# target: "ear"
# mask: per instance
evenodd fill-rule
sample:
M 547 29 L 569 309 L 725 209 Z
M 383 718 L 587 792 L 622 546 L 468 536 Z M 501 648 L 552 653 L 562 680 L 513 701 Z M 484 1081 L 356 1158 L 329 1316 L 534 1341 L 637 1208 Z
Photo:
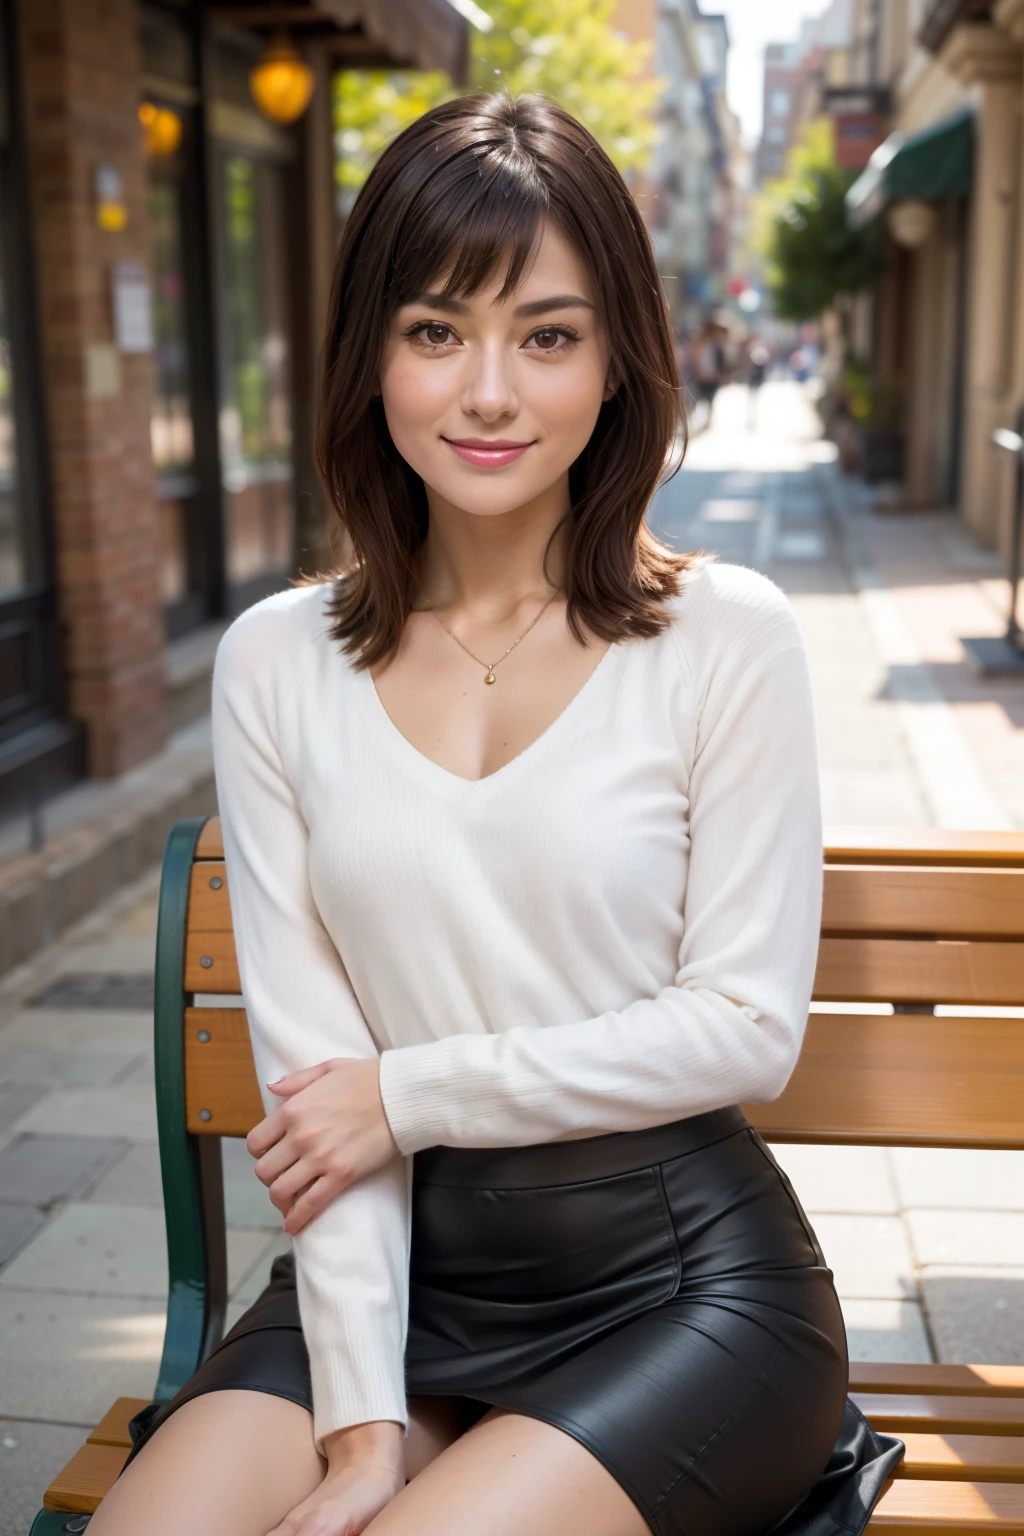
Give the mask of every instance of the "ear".
M 620 381 L 613 371 L 609 370 L 602 398 L 603 403 L 607 403 L 614 395 L 618 390 Z

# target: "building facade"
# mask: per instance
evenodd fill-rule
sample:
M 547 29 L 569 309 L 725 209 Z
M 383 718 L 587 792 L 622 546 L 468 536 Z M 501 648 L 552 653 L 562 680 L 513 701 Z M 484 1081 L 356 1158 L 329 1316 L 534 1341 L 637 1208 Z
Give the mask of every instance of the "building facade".
M 331 83 L 343 67 L 443 68 L 462 80 L 468 63 L 468 21 L 448 0 L 323 0 L 318 4 L 207 3 L 203 0 L 0 0 L 0 814 L 46 797 L 81 774 L 114 776 L 158 752 L 176 722 L 167 649 L 186 639 L 196 648 L 256 597 L 282 586 L 294 568 L 317 561 L 321 522 L 310 449 L 316 360 L 337 236 Z M 249 75 L 275 27 L 294 18 L 292 33 L 312 73 L 312 104 L 291 126 L 268 120 L 254 102 Z
M 1013 505 L 1013 465 L 992 446 L 991 434 L 998 426 L 1013 426 L 1024 399 L 1024 206 L 1019 191 L 1024 170 L 1024 0 L 881 0 L 874 51 L 878 83 L 891 98 L 890 134 L 847 199 L 853 221 L 880 220 L 885 233 L 886 271 L 871 300 L 875 388 L 897 402 L 902 442 L 902 502 L 908 506 L 957 507 L 984 543 L 1008 553 Z

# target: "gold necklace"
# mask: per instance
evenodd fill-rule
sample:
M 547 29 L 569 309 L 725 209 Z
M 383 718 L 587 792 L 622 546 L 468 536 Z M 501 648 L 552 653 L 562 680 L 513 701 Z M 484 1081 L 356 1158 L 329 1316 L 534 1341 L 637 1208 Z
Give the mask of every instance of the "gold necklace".
M 427 610 L 430 611 L 449 635 L 471 659 L 485 668 L 484 684 L 491 685 L 496 682 L 495 669 L 533 629 L 557 594 L 553 592 L 533 620 L 500 657 L 490 663 L 483 661 L 472 652 L 444 622 L 431 603 L 426 604 Z

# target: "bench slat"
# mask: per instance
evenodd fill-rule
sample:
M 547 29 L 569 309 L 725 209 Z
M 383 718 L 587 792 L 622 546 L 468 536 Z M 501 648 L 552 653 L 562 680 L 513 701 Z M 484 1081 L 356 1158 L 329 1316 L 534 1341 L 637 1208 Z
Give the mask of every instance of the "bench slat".
M 223 859 L 224 853 L 222 830 L 222 825 L 219 817 L 211 817 L 205 822 L 195 847 L 194 858 L 198 860 L 213 859 Z
M 946 1435 L 906 1431 L 903 1435 L 907 1453 L 897 1469 L 896 1475 L 913 1479 L 954 1479 L 968 1481 L 996 1481 L 1024 1483 L 1024 1436 Z
M 132 1442 L 128 1430 L 128 1423 L 132 1418 L 150 1403 L 150 1399 L 119 1397 L 114 1403 L 88 1437 L 88 1443 L 122 1447 L 129 1450 Z
M 244 1009 L 190 1008 L 185 1011 L 185 1075 L 187 1128 L 192 1133 L 244 1137 L 265 1115 L 252 1056 L 246 1015 Z M 201 1032 L 210 1036 L 206 1042 L 198 1039 Z
M 849 1383 L 851 1392 L 880 1393 L 891 1392 L 917 1394 L 922 1392 L 932 1395 L 1024 1396 L 1024 1366 L 851 1362 L 849 1369 Z
M 898 1435 L 903 1431 L 945 1434 L 1024 1436 L 1024 1399 L 1013 1397 L 948 1396 L 924 1394 L 877 1394 L 854 1392 L 852 1399 L 875 1427 Z
M 230 930 L 190 930 L 186 936 L 185 978 L 184 983 L 186 991 L 237 994 L 241 990 L 233 934 Z
M 43 1501 L 43 1509 L 78 1513 L 93 1513 L 110 1488 L 122 1469 L 128 1453 L 126 1447 L 86 1443 L 71 1459 L 46 1490 Z
M 910 1478 L 896 1478 L 883 1494 L 872 1516 L 868 1529 L 872 1536 L 970 1536 L 1016 1536 L 1024 1531 L 1024 1485 L 998 1482 L 965 1482 L 949 1480 L 921 1481 Z
M 190 884 L 187 926 L 190 930 L 231 932 L 232 926 L 225 862 L 210 860 L 193 864 L 190 874 Z M 218 880 L 219 886 L 211 885 Z
M 821 937 L 813 995 L 818 1000 L 989 1005 L 1014 1005 L 1024 997 L 1024 943 L 981 941 L 966 942 L 901 939 Z
M 850 863 L 945 864 L 959 863 L 980 866 L 1024 867 L 1024 832 L 992 832 L 931 827 L 828 826 L 824 837 L 826 862 Z
M 1024 869 L 935 868 L 931 867 L 902 868 L 849 865 L 827 865 L 824 870 L 822 931 L 833 936 L 848 933 L 887 935 L 932 935 L 942 937 L 1011 938 L 1024 936 Z
M 895 1145 L 959 1146 L 1024 1149 L 1024 1099 L 1019 1086 L 1024 1076 L 1024 1031 L 1019 1020 L 992 1018 L 949 1018 L 907 1014 L 881 1015 L 811 1014 L 798 1064 L 784 1093 L 773 1103 L 744 1106 L 752 1122 L 768 1140 Z

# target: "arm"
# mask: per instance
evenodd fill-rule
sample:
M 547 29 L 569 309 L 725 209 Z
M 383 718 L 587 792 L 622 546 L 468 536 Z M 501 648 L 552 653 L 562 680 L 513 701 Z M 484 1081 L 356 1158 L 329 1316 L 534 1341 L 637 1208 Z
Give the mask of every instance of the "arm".
M 273 683 L 296 650 L 291 614 L 261 605 L 235 622 L 218 647 L 213 684 L 213 728 L 215 767 L 238 961 L 258 1075 L 262 1085 L 331 1056 L 372 1060 L 378 1055 L 339 957 L 317 913 L 307 874 L 308 834 L 282 761 L 278 690 Z M 317 1440 L 349 1425 L 384 1420 L 405 1423 L 404 1362 L 408 1277 L 408 1198 L 406 1165 L 398 1157 L 346 1191 L 306 1226 L 295 1242 L 299 1305 L 310 1356 Z
M 699 719 L 689 792 L 691 845 L 684 913 L 685 925 L 674 982 L 656 996 L 589 1020 L 544 1028 L 514 1028 L 500 1035 L 462 1035 L 382 1053 L 380 1089 L 393 1135 L 405 1154 L 430 1145 L 487 1146 L 543 1142 L 571 1134 L 593 1134 L 642 1128 L 745 1100 L 772 1099 L 781 1092 L 797 1059 L 811 993 L 820 925 L 822 842 L 814 719 L 808 668 L 795 616 L 781 595 L 766 586 L 757 615 L 739 614 L 744 632 L 738 644 L 723 622 L 709 644 L 696 645 Z

